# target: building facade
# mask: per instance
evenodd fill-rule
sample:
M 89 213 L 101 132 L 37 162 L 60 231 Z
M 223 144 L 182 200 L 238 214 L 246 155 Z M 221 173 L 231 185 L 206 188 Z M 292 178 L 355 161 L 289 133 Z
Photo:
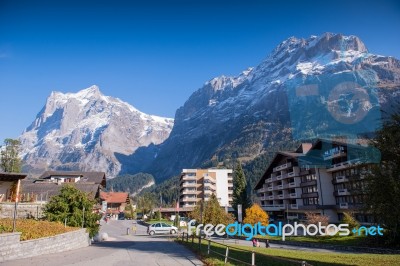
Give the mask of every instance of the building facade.
M 221 206 L 225 207 L 230 207 L 232 203 L 233 186 L 232 169 L 183 169 L 180 178 L 180 199 L 179 201 L 180 207 L 194 207 L 199 201 L 203 200 L 207 201 L 213 193 L 215 194 Z
M 365 197 L 365 177 L 370 170 L 371 163 L 368 159 L 368 153 L 363 145 L 350 145 L 346 143 L 318 140 L 312 145 L 307 143 L 300 146 L 296 151 L 286 152 L 278 152 L 264 174 L 255 187 L 258 200 L 263 208 L 273 219 L 285 221 L 296 220 L 304 220 L 306 211 L 328 216 L 331 222 L 339 222 L 343 217 L 345 211 L 353 212 L 357 220 L 363 223 L 372 223 L 371 217 L 363 212 L 363 205 Z

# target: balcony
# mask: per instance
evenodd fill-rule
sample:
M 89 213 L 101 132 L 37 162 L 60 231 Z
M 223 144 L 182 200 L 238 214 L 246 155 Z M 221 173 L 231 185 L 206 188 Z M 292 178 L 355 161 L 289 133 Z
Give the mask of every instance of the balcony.
M 300 171 L 299 175 L 301 176 L 310 174 L 310 170 L 302 170 L 304 171 Z
M 196 198 L 194 197 L 185 197 L 181 200 L 184 202 L 196 202 Z
M 265 182 L 266 183 L 272 182 L 273 180 L 273 178 L 271 177 L 269 178 L 267 178 Z
M 181 177 L 181 180 L 196 180 L 196 176 L 194 175 L 186 175 L 188 174 L 184 175 Z
M 273 186 L 269 186 L 267 190 L 269 191 L 273 191 L 274 187 L 273 189 Z
M 197 187 L 197 184 L 195 183 L 184 183 L 183 182 L 182 187 Z
M 300 186 L 303 187 L 308 186 L 312 186 L 317 184 L 317 181 L 315 180 L 308 180 L 310 181 L 302 182 L 301 181 Z
M 261 207 L 264 207 L 262 208 L 268 211 L 278 211 L 283 210 L 285 209 L 284 205 L 265 205 Z
M 282 193 L 283 194 L 278 194 L 278 199 L 283 199 L 284 198 L 284 194 Z
M 273 200 L 274 199 L 274 195 L 270 195 L 269 197 L 268 195 L 268 200 Z
M 278 184 L 277 189 L 283 189 L 284 188 L 283 184 L 279 185 Z
M 198 192 L 196 190 L 192 190 L 186 189 L 182 191 L 182 194 L 195 194 Z
M 290 209 L 298 209 L 298 204 L 290 204 Z
M 259 193 L 266 192 L 268 191 L 267 187 L 264 187 L 264 186 L 256 191 Z
M 337 183 L 340 183 L 350 181 L 345 177 L 347 176 L 336 176 L 336 178 L 335 178 Z
M 340 203 L 339 206 L 340 209 L 348 209 L 348 203 L 347 202 L 345 203 Z
M 281 180 L 282 179 L 282 175 L 278 175 L 280 176 L 276 176 L 276 180 Z
M 292 182 L 288 184 L 289 188 L 297 187 L 299 185 L 295 183 L 297 182 Z
M 337 193 L 339 196 L 343 196 L 350 195 L 350 192 L 346 189 L 339 189 L 338 188 Z
M 353 160 L 347 161 L 335 164 L 329 167 L 328 166 L 327 172 L 331 172 L 340 170 L 355 166 L 362 163 L 360 159 L 355 159 Z
M 292 163 L 288 162 L 289 163 L 283 164 L 274 168 L 273 169 L 274 172 L 279 171 L 286 169 L 287 169 L 287 168 L 292 166 Z
M 343 150 L 330 150 L 332 151 L 327 151 L 329 152 L 323 155 L 324 160 L 330 160 L 332 159 L 346 156 L 346 152 Z
M 294 177 L 295 176 L 295 172 L 293 171 L 294 172 L 290 172 L 286 175 L 289 177 Z
M 297 198 L 297 193 L 290 193 L 289 197 L 292 198 Z

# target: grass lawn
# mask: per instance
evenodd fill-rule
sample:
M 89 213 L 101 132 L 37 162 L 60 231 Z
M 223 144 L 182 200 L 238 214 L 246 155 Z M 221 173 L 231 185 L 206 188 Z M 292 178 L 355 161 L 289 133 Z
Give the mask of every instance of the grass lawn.
M 64 225 L 60 223 L 55 222 L 43 221 L 38 221 L 31 219 L 18 219 L 16 222 L 16 231 L 21 233 L 21 241 L 26 240 L 35 239 L 39 238 L 52 236 L 76 230 L 81 228 L 69 227 L 64 227 Z M 0 219 L 0 233 L 5 233 L 12 232 L 13 223 L 13 219 Z
M 242 260 L 251 263 L 251 252 L 253 249 L 256 253 L 256 265 L 299 265 L 302 260 L 313 265 L 372 265 L 376 266 L 381 265 L 400 265 L 400 255 L 364 254 L 352 254 L 330 253 L 288 250 L 268 248 L 256 248 L 245 246 L 235 246 L 231 246 L 229 253 L 233 258 Z M 197 239 L 195 239 L 194 244 L 179 241 L 199 254 L 205 262 L 208 265 L 224 265 L 223 257 L 216 254 L 207 255 L 207 241 L 202 239 L 201 253 L 199 253 Z M 211 249 L 220 253 L 225 254 L 225 247 L 219 244 L 213 243 L 212 242 Z M 231 265 L 244 265 L 237 262 L 231 261 Z M 235 247 L 242 249 L 243 250 L 235 249 Z
M 334 236 L 315 236 L 311 237 L 307 236 L 294 236 L 286 237 L 285 241 L 292 241 L 305 242 L 321 244 L 337 245 L 354 246 L 365 246 L 368 244 L 365 236 L 355 236 L 357 235 L 341 236 L 338 235 Z M 281 241 L 283 237 L 275 236 L 257 236 L 257 238 L 267 238 L 270 240 L 277 240 Z

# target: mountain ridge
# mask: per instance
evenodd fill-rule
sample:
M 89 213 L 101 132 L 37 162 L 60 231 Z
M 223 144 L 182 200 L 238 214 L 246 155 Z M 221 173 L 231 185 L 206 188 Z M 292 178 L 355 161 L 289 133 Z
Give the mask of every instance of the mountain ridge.
M 26 169 L 37 172 L 50 169 L 71 170 L 101 170 L 107 172 L 108 177 L 115 177 L 119 172 L 121 167 L 114 153 L 125 154 L 130 154 L 140 147 L 160 143 L 168 137 L 173 125 L 173 119 L 145 114 L 122 100 L 108 96 L 103 95 L 98 86 L 94 85 L 75 93 L 63 93 L 53 91 L 47 99 L 46 103 L 33 122 L 23 133 L 20 138 L 23 149 L 21 153 Z
M 400 100 L 400 61 L 394 57 L 371 54 L 361 39 L 354 35 L 346 36 L 341 34 L 325 33 L 319 36 L 312 36 L 305 38 L 290 37 L 282 42 L 255 67 L 249 67 L 236 76 L 223 76 L 215 77 L 205 82 L 202 87 L 196 90 L 181 107 L 177 109 L 173 123 L 166 123 L 170 126 L 168 136 L 155 141 L 149 141 L 130 150 L 114 149 L 112 163 L 119 166 L 111 171 L 114 176 L 120 174 L 132 174 L 143 172 L 152 174 L 158 182 L 178 174 L 184 168 L 190 168 L 216 166 L 222 163 L 229 167 L 235 160 L 249 161 L 274 148 L 301 141 L 300 137 L 315 137 L 335 134 L 335 130 L 345 128 L 340 122 L 339 111 L 332 112 L 328 107 L 337 100 L 331 101 L 331 92 L 341 88 L 338 84 L 358 84 L 362 91 L 368 92 L 371 101 L 363 105 L 365 113 L 374 114 L 381 109 L 388 111 L 396 100 Z M 354 135 L 371 132 L 374 128 L 368 125 L 370 118 L 354 124 L 356 131 L 343 133 Z M 66 114 L 53 108 L 48 130 L 60 127 L 59 120 Z M 319 86 L 318 94 L 308 98 L 298 96 L 298 88 L 314 88 Z M 62 156 L 66 157 L 61 167 L 75 158 L 68 158 L 72 152 L 66 150 Z M 37 144 L 38 152 L 31 157 L 49 156 Z M 35 120 L 32 127 L 48 134 L 46 127 L 37 128 L 39 121 Z M 92 133 L 101 136 L 107 128 L 97 127 L 99 133 Z M 350 116 L 356 110 L 356 106 L 347 108 Z M 101 139 L 105 146 L 114 139 Z M 94 87 L 92 92 L 81 93 L 86 95 L 98 93 Z M 73 123 L 63 125 L 67 128 L 74 127 Z M 32 128 L 23 134 L 32 134 Z M 89 110 L 96 110 L 96 103 Z M 124 125 L 133 121 L 123 121 Z M 308 109 L 308 105 L 317 107 Z M 304 129 L 297 127 L 304 124 Z

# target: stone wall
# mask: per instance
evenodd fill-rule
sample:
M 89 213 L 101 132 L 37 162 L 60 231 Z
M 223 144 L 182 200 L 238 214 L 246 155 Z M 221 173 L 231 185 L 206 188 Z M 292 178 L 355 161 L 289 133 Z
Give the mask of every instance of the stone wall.
M 18 259 L 59 252 L 86 247 L 90 245 L 90 241 L 88 233 L 86 233 L 86 229 L 80 229 L 75 231 L 54 236 L 31 240 L 24 241 L 20 241 L 20 237 L 21 233 L 10 233 L 0 234 L 0 263 L 9 260 Z
M 17 206 L 17 217 L 20 218 L 41 218 L 43 215 L 43 211 L 45 204 L 46 203 L 18 203 Z M 1 202 L 0 205 L 0 218 L 13 218 L 15 203 L 13 202 Z

